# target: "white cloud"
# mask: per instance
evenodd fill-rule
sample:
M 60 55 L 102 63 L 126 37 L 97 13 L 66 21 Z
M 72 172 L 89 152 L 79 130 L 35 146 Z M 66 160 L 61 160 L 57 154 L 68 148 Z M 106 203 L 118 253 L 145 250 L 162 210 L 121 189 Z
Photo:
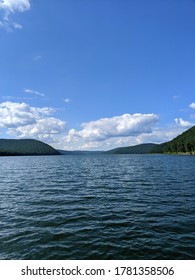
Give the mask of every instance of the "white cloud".
M 13 27 L 16 29 L 23 29 L 22 25 L 19 24 L 15 22 L 13 22 Z
M 189 106 L 191 109 L 195 109 L 195 103 L 194 102 L 189 105 Z
M 154 114 L 132 114 L 134 115 L 127 114 L 123 114 L 125 115 L 110 117 L 112 118 L 104 118 L 86 123 L 82 123 L 82 130 L 77 131 L 74 129 L 69 130 L 67 135 L 64 140 L 65 144 L 65 148 L 75 149 L 109 149 L 121 145 L 130 145 L 137 144 L 137 137 L 143 134 L 148 134 L 152 133 L 152 128 L 157 124 L 158 120 L 158 116 Z
M 2 20 L 0 20 L 0 26 L 5 28 L 7 31 L 11 31 L 13 29 L 22 29 L 22 26 L 12 20 L 12 15 L 18 12 L 24 12 L 30 9 L 30 0 L 0 0 L 0 9 L 2 12 Z
M 154 114 L 136 114 L 132 115 L 128 114 L 125 114 L 121 116 L 117 116 L 109 118 L 104 118 L 86 123 L 82 124 L 83 129 L 79 131 L 72 129 L 69 132 L 67 139 L 68 141 L 72 141 L 75 138 L 80 138 L 85 139 L 91 141 L 99 141 L 114 137 L 120 137 L 135 136 L 139 135 L 143 133 L 152 133 L 152 127 L 156 124 L 158 120 L 158 116 Z
M 47 118 L 41 119 L 36 119 L 36 123 L 23 126 L 20 126 L 14 129 L 9 129 L 9 134 L 17 135 L 20 138 L 33 138 L 45 141 L 53 141 L 53 137 L 60 133 L 64 130 L 64 122 L 58 119 L 51 117 Z
M 23 12 L 29 9 L 30 9 L 30 1 L 28 0 L 1 0 L 0 3 L 0 8 L 10 12 L 10 13 L 19 12 Z
M 195 124 L 188 122 L 190 121 L 186 121 L 181 118 L 176 118 L 175 121 L 178 126 L 183 127 L 187 127 L 185 128 L 193 126 Z
M 44 97 L 46 95 L 42 93 L 34 90 L 32 89 L 24 89 L 24 92 L 28 94 L 32 94 Z
M 66 98 L 62 100 L 66 103 L 69 103 L 70 101 L 70 99 L 68 98 Z
M 40 140 L 44 140 L 46 139 L 51 141 L 54 137 L 54 135 L 60 134 L 64 129 L 65 122 L 51 116 L 55 111 L 53 108 L 43 107 L 42 108 L 36 107 L 32 107 L 25 103 L 4 102 L 0 104 L 0 127 L 6 129 L 8 134 L 16 136 L 20 138 L 35 138 Z
M 8 128 L 12 127 L 23 126 L 29 124 L 35 123 L 36 119 L 32 110 L 27 104 L 23 103 L 4 102 L 0 104 L 0 127 L 4 127 Z

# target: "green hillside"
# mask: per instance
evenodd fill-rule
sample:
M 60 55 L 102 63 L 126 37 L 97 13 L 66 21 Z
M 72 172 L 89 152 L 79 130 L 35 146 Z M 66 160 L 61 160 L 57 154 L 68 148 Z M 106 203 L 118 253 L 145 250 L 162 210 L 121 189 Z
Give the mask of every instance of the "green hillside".
M 132 146 L 126 147 L 122 147 L 110 150 L 104 153 L 109 154 L 146 154 L 151 152 L 151 150 L 155 149 L 158 144 L 149 143 L 147 144 L 143 144 Z
M 152 144 L 152 143 L 126 147 L 117 148 L 106 152 L 104 153 L 111 154 L 141 154 L 156 153 L 160 153 L 181 154 L 195 154 L 195 126 L 194 126 L 183 133 L 172 140 L 171 141 L 160 144 Z
M 0 156 L 10 156 L 29 155 L 59 155 L 60 153 L 49 145 L 37 140 L 29 139 L 16 140 L 8 139 L 0 139 Z
M 184 132 L 183 133 L 172 140 L 168 142 L 162 144 L 158 146 L 153 149 L 153 152 L 168 153 L 176 153 L 176 154 L 180 153 L 195 154 L 195 126 L 193 126 L 193 127 Z

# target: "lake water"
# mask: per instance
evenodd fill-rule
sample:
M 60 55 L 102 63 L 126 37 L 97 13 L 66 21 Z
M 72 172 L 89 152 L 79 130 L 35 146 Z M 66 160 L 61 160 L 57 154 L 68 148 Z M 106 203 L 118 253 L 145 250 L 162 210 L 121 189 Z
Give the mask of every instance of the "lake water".
M 66 156 L 22 157 L 0 157 L 0 259 L 122 259 L 195 259 L 195 156 L 138 155 L 94 155 L 92 156 Z

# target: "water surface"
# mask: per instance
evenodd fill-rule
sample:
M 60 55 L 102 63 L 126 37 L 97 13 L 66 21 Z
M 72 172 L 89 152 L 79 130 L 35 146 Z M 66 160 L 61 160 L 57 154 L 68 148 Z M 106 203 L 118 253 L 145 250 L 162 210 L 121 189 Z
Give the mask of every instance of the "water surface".
M 195 156 L 138 155 L 94 155 L 91 156 L 0 157 L 0 259 L 195 259 Z

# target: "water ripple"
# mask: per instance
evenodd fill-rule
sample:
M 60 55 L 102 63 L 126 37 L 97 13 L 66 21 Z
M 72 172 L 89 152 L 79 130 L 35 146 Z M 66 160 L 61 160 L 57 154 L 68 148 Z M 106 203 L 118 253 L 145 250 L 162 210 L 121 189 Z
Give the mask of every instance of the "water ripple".
M 1 197 L 0 210 L 0 259 L 6 259 L 195 259 L 195 184 L 195 157 L 123 155 L 124 156 L 99 156 L 23 157 L 0 158 L 0 193 Z

